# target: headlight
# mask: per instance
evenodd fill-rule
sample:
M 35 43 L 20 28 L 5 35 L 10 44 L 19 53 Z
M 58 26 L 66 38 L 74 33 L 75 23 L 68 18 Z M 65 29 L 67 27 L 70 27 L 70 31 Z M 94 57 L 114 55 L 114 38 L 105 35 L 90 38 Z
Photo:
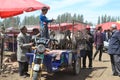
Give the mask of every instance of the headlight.
M 45 50 L 46 49 L 44 45 L 43 44 L 39 44 L 37 48 L 38 52 L 43 53 Z

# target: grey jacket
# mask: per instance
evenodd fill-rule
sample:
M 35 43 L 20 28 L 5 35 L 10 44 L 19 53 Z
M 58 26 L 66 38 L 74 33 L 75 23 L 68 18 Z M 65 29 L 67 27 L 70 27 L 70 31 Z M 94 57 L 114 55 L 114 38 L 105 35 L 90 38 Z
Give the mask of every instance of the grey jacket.
M 17 60 L 21 62 L 27 62 L 27 60 L 26 53 L 29 52 L 30 48 L 30 45 L 27 43 L 30 43 L 31 38 L 29 34 L 24 35 L 20 32 L 17 37 Z
M 110 39 L 108 50 L 108 53 L 111 54 L 120 54 L 120 31 L 118 31 L 114 32 L 114 33 Z

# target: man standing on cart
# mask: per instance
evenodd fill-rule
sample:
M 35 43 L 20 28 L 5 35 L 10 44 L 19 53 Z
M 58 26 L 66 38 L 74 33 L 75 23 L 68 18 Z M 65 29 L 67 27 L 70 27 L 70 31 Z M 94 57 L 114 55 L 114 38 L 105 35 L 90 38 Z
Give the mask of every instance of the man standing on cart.
M 49 38 L 48 23 L 55 21 L 53 19 L 49 20 L 47 18 L 45 15 L 46 15 L 48 11 L 48 7 L 43 7 L 42 10 L 42 12 L 40 16 L 40 27 L 41 33 L 41 37 L 48 38 Z
M 48 27 L 48 23 L 55 21 L 53 19 L 49 20 L 47 18 L 45 15 L 47 14 L 49 8 L 47 7 L 43 7 L 42 10 L 42 12 L 40 16 L 40 33 L 42 38 L 45 38 L 49 39 L 49 34 Z M 47 72 L 50 73 L 52 72 L 52 66 L 51 62 L 52 60 L 52 56 L 50 55 L 45 55 L 44 58 L 44 62 L 47 68 Z M 46 44 L 46 46 L 47 46 L 47 45 Z

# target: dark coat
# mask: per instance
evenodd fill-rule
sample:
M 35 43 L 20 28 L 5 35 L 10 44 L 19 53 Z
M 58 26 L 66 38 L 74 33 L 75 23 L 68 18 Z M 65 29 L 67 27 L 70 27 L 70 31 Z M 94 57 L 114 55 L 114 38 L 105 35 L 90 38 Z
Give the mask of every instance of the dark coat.
M 116 31 L 116 33 L 115 31 L 111 38 L 109 43 L 108 52 L 110 54 L 120 54 L 120 31 Z

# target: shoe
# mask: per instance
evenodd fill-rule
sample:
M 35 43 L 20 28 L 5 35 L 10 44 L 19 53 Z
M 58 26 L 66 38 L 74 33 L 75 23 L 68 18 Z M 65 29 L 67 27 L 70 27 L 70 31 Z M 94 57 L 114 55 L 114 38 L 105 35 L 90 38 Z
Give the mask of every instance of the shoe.
M 117 76 L 120 77 L 120 75 Z
M 89 69 L 92 69 L 94 67 L 90 66 L 89 65 Z
M 53 76 L 54 73 L 52 72 L 48 72 L 47 76 L 48 75 L 49 76 Z
M 84 69 L 86 69 L 86 66 L 81 67 Z
M 111 74 L 114 76 L 120 76 L 116 73 Z
M 30 77 L 30 74 L 26 73 L 25 72 L 24 77 Z

